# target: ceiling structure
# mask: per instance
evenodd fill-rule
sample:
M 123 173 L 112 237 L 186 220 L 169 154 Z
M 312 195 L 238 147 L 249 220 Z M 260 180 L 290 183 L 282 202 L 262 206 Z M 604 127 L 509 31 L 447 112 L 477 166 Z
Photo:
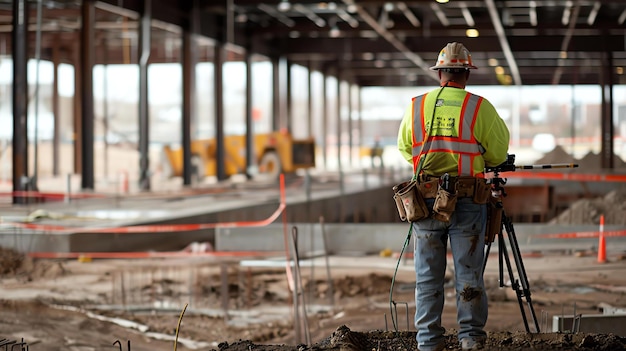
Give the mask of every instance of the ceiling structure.
M 450 41 L 463 42 L 471 52 L 474 64 L 481 69 L 472 72 L 471 84 L 510 84 L 525 85 L 548 84 L 598 84 L 604 68 L 612 64 L 615 81 L 619 80 L 619 73 L 626 64 L 625 33 L 626 1 L 597 0 L 561 1 L 500 1 L 496 0 L 468 1 L 451 0 L 443 5 L 433 0 L 410 1 L 346 0 L 335 2 L 303 1 L 291 3 L 287 0 L 273 3 L 261 0 L 234 0 L 236 18 L 245 19 L 254 36 L 276 48 L 294 62 L 301 64 L 311 61 L 326 65 L 338 65 L 361 86 L 376 85 L 387 86 L 425 84 L 436 82 L 433 72 L 427 69 L 434 64 L 439 51 Z M 465 35 L 468 29 L 477 29 L 479 36 L 471 39 Z
M 480 69 L 472 71 L 470 85 L 626 84 L 626 0 L 530 0 L 450 0 L 444 4 L 431 0 L 385 1 L 377 0 L 339 0 L 334 2 L 277 0 L 187 0 L 104 0 L 95 2 L 96 61 L 112 63 L 136 63 L 140 14 L 149 2 L 152 21 L 151 62 L 180 62 L 181 31 L 183 27 L 215 42 L 231 44 L 230 60 L 243 60 L 245 49 L 270 57 L 282 57 L 295 64 L 341 76 L 360 86 L 408 86 L 437 84 L 435 72 L 428 69 L 447 42 L 460 41 L 470 50 L 474 63 Z M 30 51 L 33 56 L 38 41 L 42 59 L 50 58 L 54 49 L 61 53 L 61 61 L 76 61 L 81 27 L 81 0 L 43 0 L 25 2 L 30 6 Z M 0 0 L 0 37 L 10 44 L 13 0 Z M 210 60 L 211 51 L 198 49 L 198 60 Z M 466 37 L 467 29 L 476 29 L 478 37 Z M 1 54 L 9 54 L 11 45 L 2 45 L 6 49 Z

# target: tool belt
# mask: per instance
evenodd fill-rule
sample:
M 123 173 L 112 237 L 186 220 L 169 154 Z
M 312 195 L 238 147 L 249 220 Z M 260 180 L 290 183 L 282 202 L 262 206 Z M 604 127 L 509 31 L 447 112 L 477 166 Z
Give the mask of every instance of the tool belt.
M 425 199 L 435 199 L 432 211 L 432 217 L 443 222 L 448 222 L 456 206 L 457 199 L 471 197 L 475 203 L 482 204 L 487 203 L 491 195 L 490 188 L 490 184 L 487 184 L 485 179 L 465 176 L 459 177 L 453 177 L 446 175 L 439 177 L 430 176 L 422 174 L 415 179 L 409 182 L 405 182 L 393 187 L 394 197 L 398 211 L 401 220 L 413 222 L 430 217 L 431 213 L 425 204 Z
M 468 197 L 472 197 L 475 203 L 484 204 L 489 200 L 491 185 L 486 183 L 486 179 L 467 176 L 456 177 L 451 175 L 448 179 L 447 191 L 451 193 L 456 193 L 457 197 L 461 198 Z M 432 198 L 436 198 L 438 189 L 441 182 L 441 177 L 425 175 L 425 174 L 418 175 L 419 188 L 422 194 L 425 199 Z

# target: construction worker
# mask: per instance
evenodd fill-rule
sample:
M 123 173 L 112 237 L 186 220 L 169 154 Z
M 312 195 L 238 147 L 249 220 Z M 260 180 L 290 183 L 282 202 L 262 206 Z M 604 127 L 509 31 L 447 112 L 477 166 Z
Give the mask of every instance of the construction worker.
M 399 128 L 398 147 L 402 156 L 413 165 L 414 177 L 418 185 L 418 196 L 423 196 L 429 217 L 411 222 L 411 234 L 414 240 L 414 261 L 416 276 L 415 297 L 416 301 L 415 326 L 417 330 L 417 343 L 420 351 L 444 350 L 445 346 L 444 337 L 445 329 L 440 322 L 444 304 L 444 280 L 446 268 L 447 242 L 449 238 L 454 265 L 459 343 L 464 351 L 483 348 L 486 338 L 484 328 L 488 314 L 486 293 L 482 275 L 487 214 L 487 202 L 491 194 L 483 173 L 485 166 L 498 166 L 508 159 L 509 130 L 491 103 L 485 98 L 469 93 L 465 89 L 471 70 L 478 68 L 473 65 L 469 51 L 461 43 L 453 42 L 448 44 L 440 51 L 435 65 L 429 69 L 437 71 L 440 79 L 440 87 L 414 98 L 406 110 Z
M 376 136 L 374 140 L 374 146 L 370 149 L 371 167 L 373 168 L 377 167 L 376 166 L 375 160 L 378 159 L 379 160 L 379 164 L 381 169 L 384 168 L 383 155 L 384 150 L 380 142 L 380 137 Z

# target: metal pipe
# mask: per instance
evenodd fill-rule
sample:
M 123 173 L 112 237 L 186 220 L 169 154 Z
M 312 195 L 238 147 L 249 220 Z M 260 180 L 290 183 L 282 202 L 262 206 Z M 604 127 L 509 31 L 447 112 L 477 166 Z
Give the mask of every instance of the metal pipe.
M 297 343 L 300 343 L 299 333 L 304 327 L 306 345 L 311 345 L 311 337 L 308 323 L 308 319 L 306 309 L 306 302 L 304 296 L 304 289 L 301 276 L 299 252 L 298 251 L 298 234 L 297 227 L 292 227 L 292 240 L 294 256 L 293 255 L 295 281 L 294 288 L 294 309 L 295 323 L 297 327 L 296 333 Z M 300 325 L 299 309 L 301 308 L 303 313 L 302 321 L 303 325 Z M 300 307 L 299 300 L 301 300 L 301 307 Z
M 320 224 L 322 235 L 323 247 L 325 262 L 326 269 L 327 281 L 329 289 L 329 300 L 332 310 L 334 310 L 334 289 L 332 277 L 330 269 L 329 259 L 330 251 L 328 245 L 327 234 L 325 230 L 324 223 L 324 217 L 320 215 Z

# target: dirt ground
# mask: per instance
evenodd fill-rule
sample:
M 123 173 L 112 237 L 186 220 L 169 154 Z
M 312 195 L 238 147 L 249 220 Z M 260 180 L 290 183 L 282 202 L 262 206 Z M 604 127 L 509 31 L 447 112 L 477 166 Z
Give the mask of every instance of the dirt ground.
M 177 259 L 53 260 L 34 260 L 10 250 L 2 250 L 0 258 L 0 304 L 3 317 L 0 321 L 0 345 L 24 343 L 31 350 L 132 350 L 136 351 L 181 350 L 211 350 L 234 351 L 263 350 L 417 350 L 412 322 L 414 307 L 412 261 L 401 263 L 390 294 L 397 257 L 359 257 L 367 267 L 374 261 L 386 263 L 384 268 L 332 268 L 330 281 L 323 267 L 314 272 L 302 268 L 302 297 L 294 299 L 289 287 L 285 269 L 263 268 L 242 271 L 237 264 L 221 265 L 204 258 Z M 598 264 L 593 253 L 536 255 L 524 258 L 532 293 L 532 304 L 542 333 L 526 333 L 519 304 L 512 287 L 499 288 L 497 259 L 488 264 L 485 274 L 490 304 L 486 350 L 626 350 L 626 338 L 609 333 L 552 332 L 552 317 L 561 315 L 598 314 L 607 306 L 623 309 L 626 305 L 626 262 L 620 257 L 612 257 L 609 263 Z M 453 283 L 448 281 L 443 322 L 447 330 L 447 350 L 460 350 L 456 336 Z M 200 262 L 206 269 L 196 273 L 191 291 L 186 280 L 191 271 L 178 270 L 173 267 L 197 267 Z M 130 274 L 140 267 L 157 268 L 159 272 L 174 272 L 168 275 L 144 274 L 141 279 Z M 120 282 L 115 279 L 124 271 L 132 279 Z M 133 296 L 150 296 L 149 300 L 133 300 Z M 534 321 L 525 307 L 531 330 Z M 300 323 L 293 323 L 296 312 Z

